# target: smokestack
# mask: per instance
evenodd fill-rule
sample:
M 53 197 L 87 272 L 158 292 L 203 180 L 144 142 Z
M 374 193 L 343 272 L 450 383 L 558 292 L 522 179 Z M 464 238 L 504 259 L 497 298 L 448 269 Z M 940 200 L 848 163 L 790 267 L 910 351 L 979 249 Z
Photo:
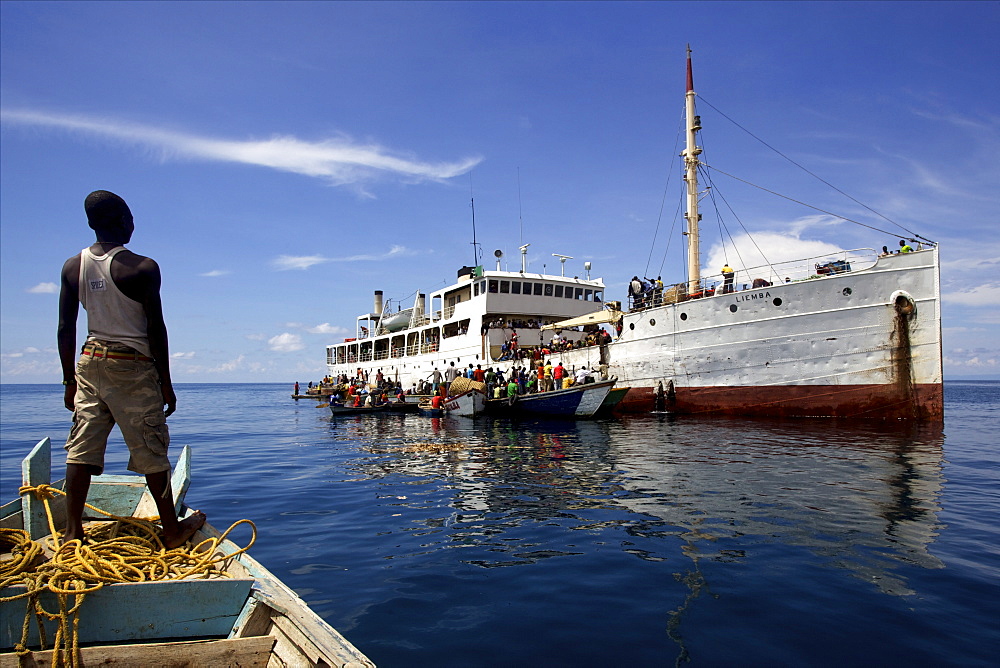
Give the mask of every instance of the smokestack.
M 383 309 L 383 291 L 377 289 L 374 293 L 374 313 L 381 314 Z
M 426 294 L 422 293 L 418 293 L 418 305 L 419 315 L 422 316 L 426 313 Z

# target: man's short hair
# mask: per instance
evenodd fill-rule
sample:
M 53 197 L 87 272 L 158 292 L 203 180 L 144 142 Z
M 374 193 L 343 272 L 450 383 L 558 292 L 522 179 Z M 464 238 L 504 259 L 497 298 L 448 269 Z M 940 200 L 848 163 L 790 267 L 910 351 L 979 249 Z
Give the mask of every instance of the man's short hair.
M 124 200 L 119 196 L 111 192 L 103 190 L 99 190 L 91 193 L 86 197 L 84 205 L 90 227 L 94 228 L 103 227 L 109 224 L 116 224 L 120 222 L 122 216 L 130 212 L 129 208 Z

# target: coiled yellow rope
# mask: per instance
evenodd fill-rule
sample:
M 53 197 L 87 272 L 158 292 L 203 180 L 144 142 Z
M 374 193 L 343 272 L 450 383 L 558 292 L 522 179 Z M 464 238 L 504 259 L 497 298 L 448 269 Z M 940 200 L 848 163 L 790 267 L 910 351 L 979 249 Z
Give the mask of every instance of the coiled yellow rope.
M 86 541 L 74 540 L 59 545 L 49 501 L 60 490 L 44 485 L 20 487 L 20 495 L 32 493 L 43 502 L 51 534 L 46 540 L 54 555 L 44 562 L 42 545 L 31 539 L 26 531 L 15 529 L 0 529 L 0 540 L 11 546 L 11 557 L 0 561 L 0 590 L 13 585 L 24 585 L 23 592 L 0 598 L 3 602 L 28 599 L 21 641 L 14 648 L 22 660 L 29 654 L 27 643 L 32 615 L 36 618 L 42 650 L 46 647 L 43 619 L 57 621 L 57 631 L 53 649 L 53 667 L 82 665 L 79 652 L 79 612 L 86 595 L 112 583 L 133 583 L 164 580 L 201 579 L 230 577 L 223 563 L 248 550 L 256 542 L 256 527 L 249 519 L 238 520 L 217 538 L 209 538 L 193 546 L 166 549 L 160 539 L 154 521 L 159 518 L 143 519 L 117 516 L 86 503 L 89 508 L 108 517 L 112 521 L 89 525 L 85 530 Z M 218 552 L 219 546 L 237 526 L 244 523 L 250 525 L 253 533 L 248 544 L 230 554 Z M 43 609 L 39 596 L 44 591 L 55 593 L 60 607 L 57 613 Z

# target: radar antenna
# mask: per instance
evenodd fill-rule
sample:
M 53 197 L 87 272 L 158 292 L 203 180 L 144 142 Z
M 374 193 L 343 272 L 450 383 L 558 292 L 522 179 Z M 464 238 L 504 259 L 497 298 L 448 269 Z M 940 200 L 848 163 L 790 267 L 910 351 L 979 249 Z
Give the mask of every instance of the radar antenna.
M 567 259 L 573 259 L 573 256 L 568 256 L 555 253 L 552 253 L 552 256 L 560 258 L 561 266 L 561 276 L 565 276 L 565 263 Z

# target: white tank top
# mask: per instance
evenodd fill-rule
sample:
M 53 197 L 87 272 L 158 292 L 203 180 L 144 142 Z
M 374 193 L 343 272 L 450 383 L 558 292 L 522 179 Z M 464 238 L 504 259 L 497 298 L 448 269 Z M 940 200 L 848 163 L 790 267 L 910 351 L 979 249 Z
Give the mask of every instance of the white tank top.
M 81 252 L 79 284 L 79 300 L 88 313 L 88 339 L 119 343 L 133 348 L 146 356 L 152 357 L 148 339 L 146 315 L 142 304 L 130 298 L 120 291 L 112 279 L 111 270 L 112 259 L 120 252 L 126 250 L 122 245 L 100 256 L 93 254 L 88 247 Z

